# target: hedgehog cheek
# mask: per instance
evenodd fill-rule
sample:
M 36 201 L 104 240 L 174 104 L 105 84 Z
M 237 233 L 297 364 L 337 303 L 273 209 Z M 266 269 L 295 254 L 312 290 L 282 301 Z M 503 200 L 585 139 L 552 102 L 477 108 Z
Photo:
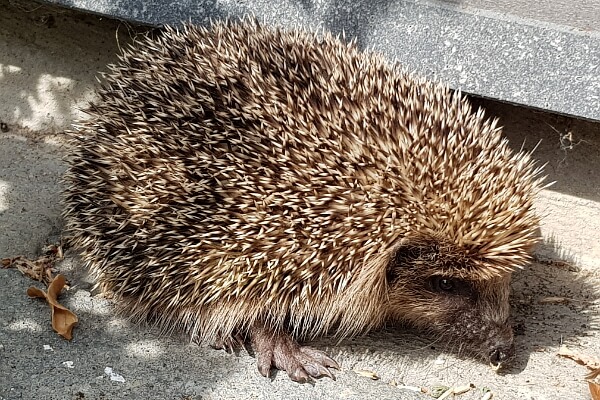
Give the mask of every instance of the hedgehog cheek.
M 457 308 L 453 314 L 453 318 L 439 335 L 447 337 L 456 344 L 462 345 L 465 352 L 489 362 L 495 370 L 510 360 L 514 355 L 514 346 L 513 333 L 509 317 L 509 302 L 508 297 L 509 293 L 510 275 L 479 281 L 472 282 L 471 306 Z
M 480 313 L 481 326 L 473 331 L 474 343 L 480 342 L 480 355 L 485 359 L 496 369 L 511 359 L 514 355 L 514 347 L 513 332 L 510 320 L 510 309 L 509 300 L 511 273 L 504 276 L 498 277 L 480 282 L 477 288 L 479 294 L 476 308 Z

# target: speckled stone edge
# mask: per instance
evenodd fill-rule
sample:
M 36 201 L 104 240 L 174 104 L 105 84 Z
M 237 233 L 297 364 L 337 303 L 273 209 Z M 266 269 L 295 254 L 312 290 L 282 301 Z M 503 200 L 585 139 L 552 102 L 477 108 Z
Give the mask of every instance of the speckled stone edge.
M 360 46 L 382 52 L 386 56 L 403 64 L 407 69 L 444 82 L 455 88 L 471 94 L 593 120 L 600 120 L 600 35 L 596 32 L 571 31 L 567 28 L 505 15 L 465 10 L 447 5 L 418 1 L 362 0 L 181 0 L 175 3 L 164 0 L 45 0 L 52 3 L 149 25 L 175 24 L 188 20 L 205 25 L 210 20 L 253 14 L 260 20 L 284 26 L 300 26 L 316 29 L 324 28 L 336 33 L 344 33 L 347 38 L 356 38 Z

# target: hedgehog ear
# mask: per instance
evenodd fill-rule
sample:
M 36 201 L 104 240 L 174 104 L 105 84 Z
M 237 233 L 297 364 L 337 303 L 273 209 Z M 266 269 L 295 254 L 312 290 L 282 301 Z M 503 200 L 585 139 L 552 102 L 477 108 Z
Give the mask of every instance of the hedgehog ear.
M 410 261 L 418 257 L 418 251 L 416 246 L 407 238 L 402 238 L 396 246 L 394 246 L 390 252 L 387 268 L 386 277 L 388 284 L 394 282 L 403 272 L 412 267 L 412 262 Z
M 388 283 L 394 282 L 398 277 L 417 272 L 422 275 L 426 268 L 430 267 L 435 262 L 436 256 L 439 251 L 437 244 L 432 240 L 425 237 L 418 236 L 416 237 L 402 238 L 392 249 L 389 254 L 389 259 L 386 274 Z

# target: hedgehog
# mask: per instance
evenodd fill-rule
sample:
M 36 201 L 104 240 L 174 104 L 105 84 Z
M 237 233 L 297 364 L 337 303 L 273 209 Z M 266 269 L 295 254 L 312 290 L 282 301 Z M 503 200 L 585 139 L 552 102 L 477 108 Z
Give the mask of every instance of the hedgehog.
M 389 325 L 414 328 L 460 347 L 497 368 L 507 363 L 515 353 L 509 315 L 509 286 L 512 272 L 529 264 L 539 233 L 533 199 L 543 187 L 542 169 L 528 152 L 511 150 L 496 120 L 475 109 L 461 93 L 411 73 L 378 53 L 365 51 L 329 33 L 271 27 L 248 18 L 202 26 L 165 27 L 158 35 L 148 35 L 125 49 L 104 75 L 98 96 L 69 135 L 71 147 L 63 197 L 67 236 L 102 291 L 109 292 L 133 319 L 188 334 L 193 341 L 228 349 L 244 343 L 252 347 L 261 375 L 268 376 L 273 369 L 285 370 L 292 380 L 303 382 L 331 374 L 339 365 L 324 352 L 301 344 L 323 335 L 346 338 Z

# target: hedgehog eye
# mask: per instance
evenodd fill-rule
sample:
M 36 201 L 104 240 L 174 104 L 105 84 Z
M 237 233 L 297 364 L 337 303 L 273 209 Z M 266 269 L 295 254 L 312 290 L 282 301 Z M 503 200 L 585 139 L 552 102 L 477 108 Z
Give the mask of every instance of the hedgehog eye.
M 432 286 L 435 291 L 441 292 L 450 293 L 454 292 L 457 286 L 457 282 L 453 279 L 437 276 L 432 278 Z

